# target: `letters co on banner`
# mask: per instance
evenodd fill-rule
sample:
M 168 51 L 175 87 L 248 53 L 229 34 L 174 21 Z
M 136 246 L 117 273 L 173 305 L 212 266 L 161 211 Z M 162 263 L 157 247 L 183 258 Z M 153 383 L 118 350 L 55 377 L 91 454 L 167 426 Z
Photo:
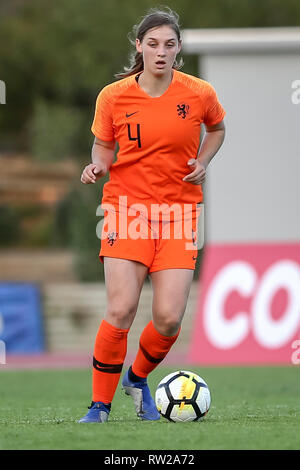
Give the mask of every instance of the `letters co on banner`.
M 191 363 L 212 364 L 236 364 L 279 363 L 300 364 L 300 244 L 224 245 L 206 245 L 200 283 L 198 303 L 194 328 L 187 360 Z

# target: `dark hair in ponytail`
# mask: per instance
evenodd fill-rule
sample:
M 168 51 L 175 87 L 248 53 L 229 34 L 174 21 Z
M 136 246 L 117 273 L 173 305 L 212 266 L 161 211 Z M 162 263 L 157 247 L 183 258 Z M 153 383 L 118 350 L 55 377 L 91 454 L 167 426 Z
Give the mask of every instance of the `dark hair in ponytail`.
M 142 41 L 147 31 L 155 27 L 166 25 L 170 26 L 176 34 L 179 42 L 181 39 L 179 24 L 179 17 L 177 13 L 173 11 L 168 7 L 161 7 L 159 8 L 151 8 L 139 24 L 134 26 L 132 32 L 127 36 L 130 42 L 135 48 L 135 40 L 136 38 Z M 141 53 L 135 51 L 130 54 L 130 67 L 124 67 L 124 72 L 122 72 L 115 74 L 115 78 L 121 79 L 137 73 L 144 70 L 143 58 Z M 179 62 L 175 61 L 172 67 L 177 70 L 181 69 L 183 65 L 182 57 Z

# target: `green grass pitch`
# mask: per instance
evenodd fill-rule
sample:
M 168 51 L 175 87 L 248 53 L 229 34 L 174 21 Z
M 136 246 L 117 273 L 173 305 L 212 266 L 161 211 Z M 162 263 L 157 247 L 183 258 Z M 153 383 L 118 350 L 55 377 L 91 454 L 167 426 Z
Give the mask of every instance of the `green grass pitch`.
M 137 419 L 131 398 L 126 396 L 119 385 L 114 399 L 109 422 L 104 424 L 79 424 L 75 421 L 86 413 L 91 400 L 91 370 L 82 369 L 64 370 L 3 370 L 1 365 L 0 376 L 0 450 L 13 449 L 62 449 L 149 450 L 248 449 L 300 449 L 300 366 L 248 367 L 182 367 L 182 369 L 191 370 L 203 377 L 210 387 L 212 398 L 212 406 L 204 421 L 194 423 L 171 423 L 162 418 L 157 422 L 145 422 Z M 161 366 L 150 375 L 149 384 L 153 394 L 158 383 L 166 374 L 181 369 Z

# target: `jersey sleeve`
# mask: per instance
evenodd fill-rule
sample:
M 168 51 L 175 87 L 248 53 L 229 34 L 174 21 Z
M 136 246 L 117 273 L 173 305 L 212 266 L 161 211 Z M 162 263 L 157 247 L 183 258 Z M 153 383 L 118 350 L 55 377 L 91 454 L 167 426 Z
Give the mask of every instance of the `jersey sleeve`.
M 213 86 L 209 84 L 208 86 L 206 99 L 205 102 L 205 109 L 203 123 L 209 126 L 212 126 L 222 121 L 226 113 L 224 109 L 218 99 L 217 94 Z
M 114 139 L 113 117 L 112 114 L 112 106 L 109 93 L 107 87 L 104 87 L 99 94 L 97 98 L 96 103 L 94 118 L 91 129 L 92 133 L 98 138 L 105 141 L 113 141 Z

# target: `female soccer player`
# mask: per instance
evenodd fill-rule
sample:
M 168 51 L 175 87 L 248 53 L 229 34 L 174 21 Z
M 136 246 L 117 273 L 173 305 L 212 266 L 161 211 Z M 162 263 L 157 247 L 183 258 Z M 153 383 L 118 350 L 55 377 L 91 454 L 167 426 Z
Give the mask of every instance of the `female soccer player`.
M 110 179 L 104 186 L 102 202 L 106 223 L 103 227 L 99 257 L 104 266 L 107 295 L 107 309 L 96 336 L 93 361 L 92 403 L 87 414 L 79 420 L 80 423 L 107 422 L 112 400 L 119 380 L 127 349 L 127 336 L 136 313 L 143 284 L 149 273 L 153 291 L 152 319 L 142 332 L 136 358 L 123 377 L 122 387 L 133 399 L 137 415 L 144 420 L 156 420 L 160 417 L 147 384 L 147 376 L 163 360 L 178 337 L 181 323 L 185 310 L 197 257 L 197 229 L 198 215 L 197 204 L 202 201 L 202 184 L 205 179 L 207 166 L 222 145 L 225 131 L 223 120 L 225 113 L 212 86 L 207 82 L 179 71 L 182 64 L 177 62 L 176 58 L 181 48 L 181 39 L 177 13 L 167 9 L 151 9 L 135 29 L 136 37 L 131 67 L 117 76 L 119 80 L 103 88 L 97 99 L 92 131 L 95 136 L 92 152 L 92 162 L 84 168 L 80 180 L 85 184 L 94 183 L 109 171 Z M 200 125 L 204 123 L 206 131 L 200 146 Z M 116 141 L 119 145 L 117 160 L 113 162 Z

